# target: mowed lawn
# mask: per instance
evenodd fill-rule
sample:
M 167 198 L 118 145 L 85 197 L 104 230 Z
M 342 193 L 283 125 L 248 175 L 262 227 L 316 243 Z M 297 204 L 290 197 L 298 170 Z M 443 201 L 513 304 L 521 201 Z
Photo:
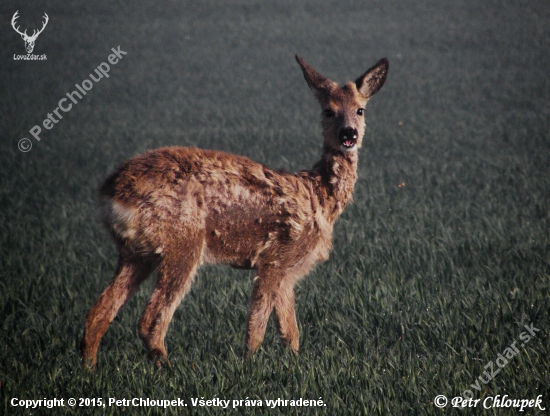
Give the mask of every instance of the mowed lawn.
M 543 401 L 539 408 L 526 408 L 524 414 L 538 414 L 550 404 L 550 9 L 545 1 L 294 1 L 164 1 L 156 2 L 14 2 L 0 5 L 0 142 L 0 414 L 288 414 L 367 415 L 518 414 L 519 408 L 497 407 L 494 397 Z M 97 187 L 121 161 L 152 148 L 175 145 L 217 149 L 247 156 L 271 167 L 294 171 L 311 168 L 321 153 L 320 110 L 294 59 L 296 52 L 323 74 L 341 83 L 355 79 L 385 55 L 391 66 L 385 87 L 369 101 L 366 114 L 368 127 L 362 150 L 354 198 L 335 226 L 332 256 L 300 282 L 295 293 L 302 348 L 297 357 L 282 346 L 273 321 L 255 358 L 243 362 L 245 326 L 253 272 L 217 267 L 202 268 L 191 291 L 177 309 L 166 338 L 172 368 L 155 369 L 137 335 L 137 322 L 155 281 L 153 275 L 120 312 L 101 342 L 96 372 L 82 371 L 79 353 L 85 315 L 114 274 L 117 257 L 112 239 L 97 219 Z M 118 46 L 125 53 L 90 90 L 47 130 L 42 122 L 108 58 Z M 17 9 L 21 28 L 39 28 L 45 11 L 50 21 L 36 41 L 34 53 L 48 55 L 45 61 L 13 60 L 25 52 L 23 40 L 9 25 Z M 108 402 L 109 399 L 183 400 L 187 406 L 165 408 Z M 65 407 L 25 409 L 14 402 L 63 398 Z M 477 406 L 463 411 L 450 407 L 452 397 L 479 399 Z M 267 405 L 276 399 L 322 401 L 322 406 Z M 201 405 L 195 400 L 230 400 L 228 408 Z M 33 149 L 21 153 L 17 143 L 28 138 Z M 40 142 L 28 132 L 36 125 L 41 126 Z

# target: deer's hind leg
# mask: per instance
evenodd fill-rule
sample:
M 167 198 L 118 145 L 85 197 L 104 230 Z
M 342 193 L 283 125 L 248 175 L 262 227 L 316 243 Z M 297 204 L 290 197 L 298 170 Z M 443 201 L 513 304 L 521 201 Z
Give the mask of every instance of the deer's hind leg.
M 157 365 L 161 366 L 163 361 L 169 364 L 164 339 L 175 310 L 191 286 L 201 258 L 204 240 L 204 236 L 201 235 L 186 239 L 186 246 L 167 250 L 162 259 L 158 268 L 158 275 L 156 285 L 139 321 L 139 334 L 147 349 L 149 358 L 153 359 Z
M 125 255 L 121 252 L 114 278 L 89 311 L 85 323 L 85 331 L 81 346 L 84 367 L 94 367 L 96 363 L 96 354 L 102 337 L 117 314 L 120 309 L 131 296 L 154 269 L 155 265 L 154 260 L 148 260 L 135 256 L 129 255 Z

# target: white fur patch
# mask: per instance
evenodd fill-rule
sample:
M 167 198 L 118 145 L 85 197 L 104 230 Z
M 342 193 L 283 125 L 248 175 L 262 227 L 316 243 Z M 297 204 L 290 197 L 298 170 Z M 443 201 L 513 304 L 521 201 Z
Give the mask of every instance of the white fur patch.
M 340 146 L 340 150 L 343 152 L 347 153 L 356 152 L 357 150 L 357 145 L 355 144 L 351 147 L 346 147 L 342 145 Z
M 138 209 L 134 207 L 126 206 L 116 201 L 112 201 L 110 214 L 111 223 L 114 230 L 121 238 L 133 239 L 138 231 L 135 222 L 138 213 Z

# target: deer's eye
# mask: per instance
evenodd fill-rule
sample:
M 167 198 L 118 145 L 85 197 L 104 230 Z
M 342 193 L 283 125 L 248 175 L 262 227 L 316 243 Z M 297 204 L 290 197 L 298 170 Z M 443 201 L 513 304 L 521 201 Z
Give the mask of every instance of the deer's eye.
M 358 110 L 357 108 L 357 113 L 359 116 L 363 116 L 365 109 L 363 108 L 359 108 Z
M 328 118 L 333 118 L 335 116 L 335 112 L 332 110 L 328 109 L 323 111 L 323 115 Z

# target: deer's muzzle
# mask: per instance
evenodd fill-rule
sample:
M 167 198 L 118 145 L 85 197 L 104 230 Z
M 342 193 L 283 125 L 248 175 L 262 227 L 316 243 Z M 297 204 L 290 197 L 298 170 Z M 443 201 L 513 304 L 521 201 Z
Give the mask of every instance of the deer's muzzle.
M 339 134 L 339 138 L 341 146 L 345 149 L 352 149 L 356 144 L 358 137 L 358 130 L 352 127 L 346 127 L 341 130 Z

